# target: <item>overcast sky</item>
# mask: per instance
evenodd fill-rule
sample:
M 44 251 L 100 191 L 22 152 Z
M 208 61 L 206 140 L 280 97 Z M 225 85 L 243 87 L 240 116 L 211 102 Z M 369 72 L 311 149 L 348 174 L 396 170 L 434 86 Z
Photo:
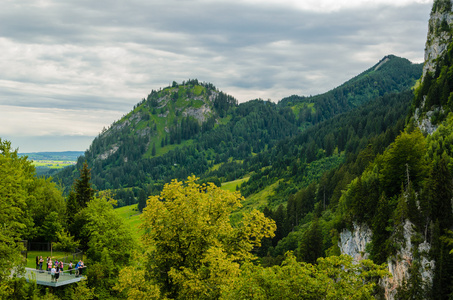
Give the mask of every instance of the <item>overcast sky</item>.
M 422 63 L 432 0 L 164 0 L 2 0 L 0 14 L 0 138 L 9 140 L 20 152 L 86 150 L 95 136 L 105 127 L 119 119 L 152 90 L 167 86 L 173 81 L 192 79 L 208 82 L 242 102 L 257 98 L 270 99 L 276 102 L 289 95 L 312 95 L 325 92 L 339 85 L 377 63 L 384 55 L 393 54 L 418 63 Z

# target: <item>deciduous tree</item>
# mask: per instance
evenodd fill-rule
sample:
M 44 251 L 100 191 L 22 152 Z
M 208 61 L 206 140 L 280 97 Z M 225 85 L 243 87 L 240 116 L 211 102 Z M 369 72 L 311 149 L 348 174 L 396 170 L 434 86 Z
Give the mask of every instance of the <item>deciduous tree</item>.
M 153 196 L 149 198 L 143 214 L 143 229 L 147 231 L 143 239 L 144 244 L 147 249 L 148 278 L 152 278 L 159 284 L 164 295 L 179 298 L 188 298 L 209 299 L 218 298 L 221 286 L 228 285 L 239 272 L 239 263 L 254 258 L 250 250 L 260 246 L 261 240 L 265 237 L 272 237 L 275 230 L 275 223 L 256 210 L 244 214 L 241 221 L 233 226 L 230 221 L 230 214 L 241 206 L 240 202 L 244 199 L 237 193 L 222 190 L 212 183 L 200 185 L 196 183 L 197 177 L 188 177 L 186 183 L 175 180 L 165 186 L 160 196 Z

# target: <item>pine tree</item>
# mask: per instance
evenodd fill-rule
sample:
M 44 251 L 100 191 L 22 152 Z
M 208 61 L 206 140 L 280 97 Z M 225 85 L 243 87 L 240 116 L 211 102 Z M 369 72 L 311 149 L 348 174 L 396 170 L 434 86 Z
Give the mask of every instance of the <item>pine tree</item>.
M 304 261 L 308 263 L 315 263 L 318 258 L 323 256 L 323 237 L 321 227 L 320 227 L 318 218 L 315 218 L 312 222 L 308 230 L 304 234 L 299 246 L 299 258 Z
M 80 178 L 75 180 L 75 190 L 77 202 L 78 204 L 80 209 L 81 209 L 86 207 L 88 202 L 94 198 L 95 191 L 91 186 L 90 179 L 91 181 L 91 169 L 88 168 L 88 165 L 86 161 L 83 165 L 82 171 L 81 169 L 80 172 Z
M 370 254 L 373 261 L 379 264 L 386 262 L 387 258 L 387 251 L 386 246 L 389 233 L 387 229 L 388 225 L 389 217 L 391 210 L 388 199 L 383 192 L 378 203 L 377 210 L 372 222 L 372 233 L 373 231 L 372 240 Z

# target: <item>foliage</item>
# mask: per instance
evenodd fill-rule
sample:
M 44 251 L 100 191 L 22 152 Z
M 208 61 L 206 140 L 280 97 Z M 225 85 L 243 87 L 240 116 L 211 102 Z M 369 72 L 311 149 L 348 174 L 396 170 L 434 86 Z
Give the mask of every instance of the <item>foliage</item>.
M 320 258 L 317 265 L 298 263 L 293 255 L 289 254 L 281 266 L 276 266 L 265 268 L 248 263 L 243 265 L 241 269 L 241 275 L 237 277 L 234 283 L 223 290 L 221 299 L 372 299 L 378 279 L 388 275 L 385 265 L 378 266 L 368 260 L 364 260 L 357 264 L 353 262 L 351 257 L 345 256 L 334 256 L 326 258 Z
M 120 293 L 124 294 L 127 299 L 132 300 L 165 299 L 161 294 L 158 285 L 154 284 L 150 281 L 146 279 L 146 275 L 147 271 L 142 267 L 137 264 L 133 266 L 129 266 L 122 269 L 119 274 L 119 278 L 118 282 L 115 286 L 114 289 Z M 142 262 L 137 256 L 136 260 Z
M 74 236 L 71 236 L 67 230 L 63 229 L 55 234 L 58 242 L 53 242 L 53 247 L 57 250 L 63 251 L 66 253 L 72 252 L 76 252 L 75 249 L 79 247 L 80 247 L 80 242 L 74 239 Z
M 88 285 L 93 288 L 98 298 L 104 299 L 111 296 L 113 287 L 117 280 L 117 272 L 124 266 L 128 264 L 136 241 L 132 238 L 132 234 L 128 226 L 126 226 L 123 219 L 117 214 L 108 198 L 103 197 L 93 199 L 87 203 L 87 207 L 80 211 L 77 217 L 85 220 L 84 225 L 81 229 L 81 239 L 86 240 L 88 248 L 86 255 L 88 260 Z
M 129 113 L 100 134 L 94 141 L 83 157 L 79 158 L 77 166 L 66 168 L 57 174 L 57 179 L 61 179 L 67 192 L 85 159 L 92 170 L 92 185 L 98 190 L 136 188 L 142 190 L 146 196 L 159 194 L 164 184 L 174 179 L 182 180 L 192 174 L 203 178 L 218 177 L 222 182 L 236 180 L 270 165 L 276 170 L 269 175 L 260 173 L 255 176 L 260 182 L 254 179 L 242 187 L 241 194 L 248 196 L 275 182 L 275 178 L 296 176 L 296 181 L 272 201 L 277 205 L 299 188 L 315 180 L 328 168 L 335 168 L 345 157 L 336 155 L 345 150 L 355 155 L 365 146 L 370 138 L 393 126 L 408 108 L 401 104 L 401 98 L 387 97 L 370 109 L 366 118 L 363 111 L 353 113 L 340 125 L 341 118 L 307 132 L 302 138 L 311 137 L 310 141 L 296 140 L 295 146 L 277 148 L 280 141 L 298 134 L 302 130 L 369 102 L 377 97 L 408 89 L 421 73 L 421 65 L 413 65 L 405 59 L 389 56 L 381 63 L 339 87 L 323 95 L 307 98 L 294 96 L 291 101 L 282 100 L 278 105 L 258 99 L 239 104 L 234 98 L 219 91 L 211 84 L 191 80 L 152 92 Z M 137 192 L 131 198 L 129 193 L 118 193 L 116 197 L 120 206 L 134 204 L 140 199 Z M 192 111 L 198 107 L 201 100 L 208 109 L 203 118 L 193 117 Z M 331 165 L 304 165 L 331 156 L 336 159 L 325 161 Z M 386 135 L 387 140 L 393 138 L 397 132 L 389 130 Z M 223 164 L 219 170 L 210 169 L 213 164 Z M 305 112 L 296 108 L 302 102 Z M 229 162 L 231 158 L 235 161 L 244 161 L 240 164 Z M 304 119 L 308 112 L 311 124 Z M 292 173 L 286 175 L 288 165 Z
M 0 280 L 0 298 L 7 298 L 14 293 L 14 289 L 9 285 L 11 272 L 14 268 L 16 272 L 20 272 L 23 265 L 23 261 L 21 253 L 23 246 L 21 242 L 22 237 L 26 235 L 29 228 L 33 228 L 33 222 L 32 217 L 28 211 L 27 205 L 32 197 L 31 193 L 34 180 L 34 169 L 31 163 L 24 157 L 19 157 L 16 150 L 11 150 L 11 142 L 0 140 L 0 240 Z
M 446 53 L 439 57 L 436 66 L 435 72 L 427 72 L 422 82 L 416 91 L 416 96 L 413 101 L 411 108 L 411 116 L 417 111 L 418 117 L 426 117 L 426 112 L 433 111 L 435 112 L 430 119 L 435 124 L 440 124 L 447 117 L 448 113 L 452 112 L 453 106 L 453 43 L 449 43 Z M 435 4 L 443 2 L 448 4 L 451 8 L 451 3 L 448 1 L 437 1 Z
M 143 243 L 148 250 L 146 265 L 150 265 L 149 276 L 158 283 L 164 295 L 180 298 L 216 298 L 220 292 L 219 286 L 228 282 L 239 273 L 239 262 L 249 260 L 253 258 L 250 252 L 255 247 L 259 247 L 263 238 L 272 236 L 276 226 L 260 212 L 254 211 L 244 215 L 240 223 L 233 227 L 230 222 L 229 218 L 232 212 L 241 206 L 240 201 L 244 199 L 237 193 L 222 190 L 213 184 L 201 185 L 196 183 L 197 177 L 189 177 L 185 183 L 175 180 L 165 186 L 159 197 L 155 196 L 149 198 L 143 213 L 143 226 L 147 231 L 143 239 Z
M 280 100 L 279 105 L 296 107 L 298 118 L 300 123 L 308 123 L 315 124 L 331 118 L 336 115 L 344 113 L 362 105 L 376 98 L 389 94 L 402 91 L 411 88 L 419 78 L 422 72 L 422 64 L 413 64 L 406 59 L 390 55 L 383 58 L 379 63 L 340 86 L 323 94 L 307 97 L 293 96 Z

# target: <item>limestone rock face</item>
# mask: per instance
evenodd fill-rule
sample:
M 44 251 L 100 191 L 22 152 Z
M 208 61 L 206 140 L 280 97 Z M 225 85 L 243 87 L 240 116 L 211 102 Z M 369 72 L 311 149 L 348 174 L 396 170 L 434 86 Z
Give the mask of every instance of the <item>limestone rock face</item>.
M 388 263 L 389 270 L 392 275 L 392 278 L 387 278 L 381 283 L 385 289 L 385 297 L 390 300 L 395 299 L 397 288 L 403 284 L 404 280 L 408 280 L 410 276 L 409 270 L 413 263 L 413 248 L 414 246 L 411 241 L 412 237 L 415 233 L 413 225 L 410 221 L 406 220 L 402 228 L 404 241 L 400 250 L 398 251 L 396 256 L 389 258 Z M 419 271 L 423 282 L 428 286 L 432 284 L 434 273 L 434 260 L 429 260 L 428 255 L 430 248 L 430 244 L 425 241 L 417 246 L 421 257 L 420 262 L 420 267 Z
M 429 24 L 429 28 L 425 50 L 424 58 L 425 62 L 423 70 L 422 80 L 424 79 L 427 72 L 435 72 L 436 68 L 436 59 L 440 57 L 447 49 L 448 45 L 452 38 L 451 32 L 449 29 L 453 23 L 453 13 L 451 10 L 453 0 L 441 0 L 434 6 L 430 16 Z
M 407 219 L 402 228 L 403 242 L 399 251 L 394 257 L 390 257 L 387 262 L 389 270 L 393 277 L 384 279 L 381 284 L 384 289 L 385 299 L 391 300 L 395 299 L 397 289 L 405 280 L 409 279 L 409 270 L 413 262 L 413 245 L 411 241 L 412 237 L 415 233 L 412 223 Z M 346 254 L 352 256 L 356 262 L 368 258 L 369 254 L 365 251 L 367 243 L 371 242 L 372 232 L 368 226 L 354 223 L 352 232 L 348 230 L 343 230 L 340 235 L 339 246 L 342 254 Z M 433 260 L 428 260 L 428 254 L 430 247 L 430 243 L 424 242 L 418 245 L 418 250 L 421 255 L 420 266 L 419 271 L 421 275 L 423 282 L 428 285 L 432 284 L 434 273 L 434 269 L 435 265 Z
M 372 233 L 368 226 L 364 225 L 359 225 L 356 223 L 354 223 L 354 229 L 352 232 L 348 230 L 343 230 L 340 234 L 340 238 L 339 245 L 342 254 L 346 254 L 354 258 L 355 261 L 359 261 L 363 259 L 367 259 L 369 255 L 366 253 L 365 248 L 367 243 L 371 242 Z
M 432 11 L 430 15 L 429 25 L 426 44 L 425 48 L 423 73 L 421 80 L 423 82 L 428 74 L 435 74 L 439 61 L 446 52 L 453 38 L 452 34 L 453 30 L 453 0 L 435 0 L 434 2 Z M 426 99 L 426 95 L 422 95 L 424 100 L 416 110 L 413 117 L 418 127 L 423 131 L 431 135 L 437 128 L 431 121 L 432 115 L 442 109 L 442 107 L 425 107 Z M 420 110 L 427 113 L 420 114 Z

